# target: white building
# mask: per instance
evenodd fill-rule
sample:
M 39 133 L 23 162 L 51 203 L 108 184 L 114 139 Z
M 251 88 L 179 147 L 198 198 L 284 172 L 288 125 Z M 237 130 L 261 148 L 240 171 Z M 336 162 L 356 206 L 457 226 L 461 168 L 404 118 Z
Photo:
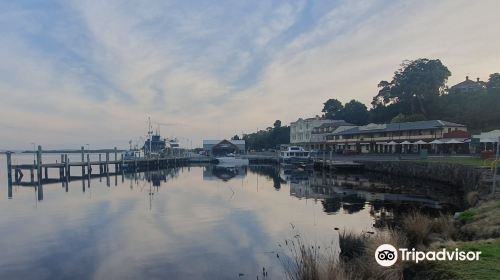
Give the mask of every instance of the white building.
M 296 121 L 290 124 L 290 143 L 296 145 L 302 146 L 307 149 L 311 149 L 311 136 L 314 128 L 329 123 L 334 123 L 339 121 L 333 120 L 323 119 L 318 116 L 317 117 L 304 119 L 300 118 Z

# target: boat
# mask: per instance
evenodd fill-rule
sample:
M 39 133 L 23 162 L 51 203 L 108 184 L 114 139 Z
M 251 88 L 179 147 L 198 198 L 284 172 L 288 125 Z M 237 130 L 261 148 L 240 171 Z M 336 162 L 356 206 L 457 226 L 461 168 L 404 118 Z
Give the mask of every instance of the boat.
M 282 167 L 296 169 L 294 168 L 305 169 L 312 169 L 313 165 L 313 161 L 311 157 L 311 153 L 303 148 L 298 146 L 288 146 L 280 151 L 279 157 L 279 161 Z
M 249 160 L 244 158 L 236 157 L 235 154 L 231 153 L 228 154 L 224 156 L 218 157 L 216 157 L 216 158 L 218 162 L 217 166 L 245 166 L 249 164 Z

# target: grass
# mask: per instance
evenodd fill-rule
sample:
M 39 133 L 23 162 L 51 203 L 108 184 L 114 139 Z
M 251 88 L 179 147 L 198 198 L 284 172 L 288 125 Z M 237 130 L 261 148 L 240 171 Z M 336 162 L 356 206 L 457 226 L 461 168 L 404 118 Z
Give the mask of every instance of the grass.
M 478 206 L 465 211 L 460 215 L 460 219 L 464 224 L 460 229 L 463 238 L 470 240 L 478 239 L 495 238 L 500 237 L 500 199 L 483 202 Z
M 476 213 L 473 209 L 469 209 L 461 213 L 460 214 L 459 219 L 463 222 L 465 223 L 470 222 L 474 220 L 474 217 Z
M 453 279 L 499 279 L 500 275 L 500 239 L 496 239 L 492 240 L 487 240 L 457 243 L 455 247 L 449 248 L 450 250 L 456 248 L 467 251 L 481 251 L 480 260 L 478 261 L 459 261 L 437 262 L 433 265 L 433 270 L 437 272 L 444 272 L 453 274 Z
M 424 161 L 442 163 L 458 164 L 462 165 L 480 167 L 491 167 L 491 160 L 484 160 L 479 158 L 475 158 L 466 157 L 462 158 L 430 158 L 426 160 L 421 160 Z
M 350 232 L 344 232 L 339 234 L 339 245 L 342 253 L 337 254 L 333 247 L 320 247 L 316 245 L 309 245 L 297 234 L 293 238 L 285 240 L 285 243 L 279 244 L 280 249 L 277 255 L 285 270 L 287 279 L 294 280 L 312 280 L 335 279 L 339 280 L 350 279 L 390 279 L 398 280 L 403 278 L 404 265 L 401 261 L 390 267 L 383 267 L 377 264 L 374 258 L 375 251 L 380 244 L 392 244 L 397 247 L 407 247 L 407 242 L 404 233 L 393 230 L 389 230 L 385 232 L 380 232 L 374 235 L 358 234 Z

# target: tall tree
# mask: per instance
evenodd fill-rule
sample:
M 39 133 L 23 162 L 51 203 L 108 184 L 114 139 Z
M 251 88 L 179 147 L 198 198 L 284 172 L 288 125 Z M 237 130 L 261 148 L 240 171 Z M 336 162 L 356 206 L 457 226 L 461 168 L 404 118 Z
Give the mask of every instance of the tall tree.
M 336 99 L 328 99 L 324 104 L 322 111 L 324 113 L 324 117 L 328 119 L 338 119 L 338 115 L 340 111 L 344 108 L 341 102 Z
M 489 79 L 486 85 L 487 87 L 488 93 L 500 93 L 500 73 L 492 73 L 494 74 L 490 74 Z
M 441 62 L 438 58 L 434 60 L 423 58 L 411 61 L 403 61 L 401 68 L 396 71 L 391 82 L 381 81 L 379 85 L 380 90 L 378 94 L 374 99 L 374 104 L 379 105 L 382 103 L 401 103 L 403 111 L 409 110 L 411 114 L 415 114 L 420 113 L 427 116 L 427 105 L 432 102 L 434 98 L 440 96 L 445 90 L 445 84 L 451 73 Z
M 239 136 L 238 135 L 234 135 L 231 139 L 232 140 L 240 140 Z
M 347 122 L 352 123 L 358 125 L 364 125 L 368 123 L 370 117 L 367 108 L 364 104 L 360 102 L 355 100 L 351 100 L 350 102 L 346 103 L 344 107 L 338 115 L 342 117 L 342 119 L 346 121 Z

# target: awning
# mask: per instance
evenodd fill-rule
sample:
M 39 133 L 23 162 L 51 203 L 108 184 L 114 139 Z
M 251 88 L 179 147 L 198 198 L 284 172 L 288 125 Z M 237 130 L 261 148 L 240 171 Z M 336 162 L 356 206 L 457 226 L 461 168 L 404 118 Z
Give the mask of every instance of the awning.
M 459 141 L 455 139 L 451 139 L 451 140 L 444 143 L 445 144 L 464 144 L 464 142 Z
M 422 140 L 420 140 L 412 144 L 417 145 L 421 145 L 428 144 L 428 143 Z
M 381 145 L 385 145 L 389 143 L 385 142 L 376 142 L 376 144 Z
M 405 141 L 400 144 L 405 145 L 412 144 L 412 143 L 408 141 Z
M 435 139 L 437 140 L 434 140 L 428 144 L 443 144 L 443 142 L 439 140 Z
M 486 138 L 481 138 L 480 141 L 480 143 L 494 143 L 498 142 L 498 139 Z
M 396 145 L 399 144 L 393 141 L 390 141 L 390 142 L 386 144 L 391 145 Z

